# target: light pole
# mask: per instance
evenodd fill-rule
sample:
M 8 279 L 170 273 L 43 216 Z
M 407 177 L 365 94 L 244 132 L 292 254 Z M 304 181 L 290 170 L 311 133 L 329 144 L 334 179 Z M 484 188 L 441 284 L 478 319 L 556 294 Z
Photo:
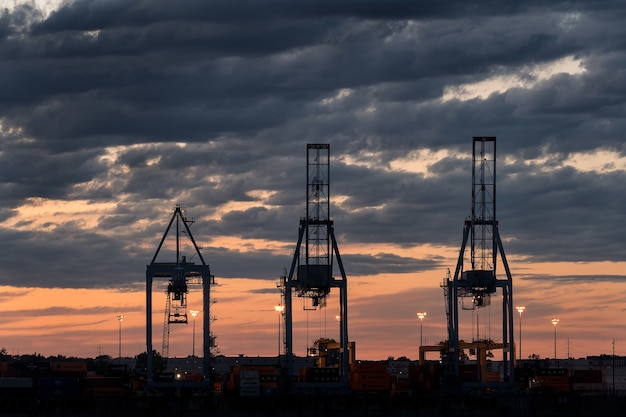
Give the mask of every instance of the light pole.
M 557 347 L 556 349 L 557 341 L 557 335 L 556 330 L 558 322 L 559 324 L 559 319 L 557 318 L 553 318 L 551 321 L 554 327 L 554 357 L 556 360 L 557 354 Z
M 122 358 L 122 323 L 125 317 L 125 315 L 118 315 L 117 318 L 119 322 L 118 344 L 118 358 Z
M 425 312 L 419 312 L 418 311 L 417 316 L 420 320 L 420 348 L 423 344 L 423 319 L 426 317 L 427 313 Z
M 199 312 L 198 310 L 190 310 L 190 312 L 193 318 L 193 324 L 192 343 L 192 357 L 195 358 L 195 344 L 196 326 L 195 328 L 196 322 L 196 317 Z
M 278 359 L 280 362 L 281 346 L 281 322 L 282 314 L 284 310 L 285 306 L 283 305 L 278 305 L 274 306 L 275 310 L 278 314 Z
M 519 313 L 520 317 L 519 328 L 519 360 L 521 360 L 522 356 L 522 314 L 525 310 L 525 306 L 517 306 L 516 308 Z

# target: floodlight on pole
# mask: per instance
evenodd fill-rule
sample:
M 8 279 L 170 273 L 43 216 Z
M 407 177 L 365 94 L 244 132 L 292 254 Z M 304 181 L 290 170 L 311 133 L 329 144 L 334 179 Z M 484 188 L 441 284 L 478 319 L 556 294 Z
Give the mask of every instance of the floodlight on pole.
M 118 358 L 122 358 L 122 323 L 125 317 L 125 315 L 118 315 L 117 318 L 119 322 L 118 342 Z
M 556 349 L 557 343 L 557 335 L 556 330 L 558 322 L 559 324 L 559 319 L 557 318 L 553 318 L 551 321 L 554 327 L 554 357 L 556 360 L 557 354 L 557 347 Z
M 277 305 L 273 307 L 275 308 L 275 310 L 278 314 L 278 359 L 280 362 L 281 346 L 281 328 L 282 314 L 286 306 L 282 305 Z
M 419 312 L 418 311 L 417 316 L 420 320 L 420 346 L 424 345 L 423 344 L 423 319 L 426 317 L 427 313 L 425 312 Z
M 199 312 L 198 310 L 190 310 L 190 312 L 193 318 L 192 341 L 192 357 L 195 358 L 195 341 L 196 329 L 195 324 L 196 326 L 196 317 Z
M 521 360 L 522 356 L 522 314 L 525 310 L 525 306 L 517 306 L 516 308 L 519 313 L 520 317 L 519 328 L 519 360 Z

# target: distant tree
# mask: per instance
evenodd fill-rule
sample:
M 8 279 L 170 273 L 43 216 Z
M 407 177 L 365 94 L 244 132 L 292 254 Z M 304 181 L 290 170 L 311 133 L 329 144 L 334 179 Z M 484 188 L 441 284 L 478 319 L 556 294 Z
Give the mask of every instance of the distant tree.
M 528 359 L 534 360 L 538 360 L 541 359 L 540 356 L 540 355 L 534 353 L 530 355 L 529 354 Z
M 109 376 L 110 370 L 110 364 L 112 360 L 111 356 L 107 355 L 101 355 L 95 358 L 94 365 L 94 369 L 96 374 L 100 375 Z
M 164 361 L 161 355 L 155 350 L 152 350 L 152 358 L 153 372 L 156 374 L 164 371 Z M 147 370 L 147 352 L 143 352 L 135 357 L 135 365 L 136 369 L 139 369 L 145 371 Z
M 21 355 L 19 359 L 24 362 L 47 362 L 46 358 L 42 355 L 35 352 L 35 353 L 31 354 Z

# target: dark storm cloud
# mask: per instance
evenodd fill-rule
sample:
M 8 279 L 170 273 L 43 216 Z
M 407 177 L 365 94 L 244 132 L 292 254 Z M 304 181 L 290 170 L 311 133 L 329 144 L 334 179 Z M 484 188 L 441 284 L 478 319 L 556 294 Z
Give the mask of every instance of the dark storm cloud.
M 132 285 L 141 279 L 147 261 L 133 257 L 133 253 L 125 251 L 119 241 L 91 232 L 85 231 L 71 223 L 57 227 L 53 231 L 23 232 L 14 232 L 3 230 L 3 237 L 0 247 L 3 253 L 2 258 L 7 264 L 3 267 L 2 280 L 4 285 L 45 287 L 50 288 L 76 288 Z
M 499 216 L 502 220 L 500 230 L 504 237 L 516 237 L 508 245 L 508 249 L 517 254 L 531 254 L 534 261 L 550 261 L 554 260 L 571 261 L 623 260 L 623 247 L 619 237 L 623 230 L 615 226 L 622 222 L 622 209 L 626 204 L 626 198 L 620 190 L 624 179 L 624 173 L 611 173 L 603 174 L 579 172 L 571 168 L 564 167 L 547 174 L 528 168 L 518 169 L 514 177 L 506 177 L 498 189 L 500 196 Z
M 626 275 L 551 275 L 549 279 L 551 281 L 555 281 L 561 283 L 570 283 L 593 282 L 626 282 Z M 520 277 L 526 280 L 530 280 L 545 281 L 547 277 L 543 276 L 530 275 L 530 276 L 525 275 L 525 276 Z M 606 295 L 602 296 L 606 298 Z
M 434 257 L 430 259 L 423 260 L 407 257 L 403 257 L 392 254 L 384 253 L 379 253 L 374 256 L 354 255 L 348 255 L 342 257 L 344 263 L 351 266 L 350 273 L 355 275 L 364 276 L 380 271 L 384 271 L 390 273 L 398 273 L 417 272 L 441 268 L 441 258 Z
M 80 307 L 70 307 L 58 306 L 36 309 L 4 311 L 0 313 L 0 318 L 6 321 L 10 319 L 15 320 L 17 316 L 18 318 L 51 316 L 70 316 L 75 314 L 79 314 L 85 316 L 92 314 L 109 314 L 113 315 L 120 312 L 116 308 L 107 306 L 85 306 L 81 305 Z M 140 312 L 144 310 L 143 306 L 136 305 L 134 306 L 125 306 L 125 311 Z
M 192 229 L 206 245 L 203 252 L 216 276 L 272 279 L 290 264 L 305 203 L 305 143 L 331 143 L 331 194 L 346 198 L 331 210 L 339 243 L 460 245 L 463 223 L 471 208 L 471 136 L 498 136 L 498 214 L 507 252 L 538 261 L 577 260 L 625 260 L 621 249 L 623 197 L 618 191 L 626 178 L 623 171 L 602 174 L 577 171 L 563 164 L 572 153 L 611 150 L 624 155 L 626 85 L 624 9 L 622 2 L 542 1 L 511 3 L 444 1 L 189 1 L 94 0 L 73 2 L 46 15 L 29 5 L 0 12 L 0 188 L 3 198 L 0 220 L 10 219 L 30 197 L 117 203 L 99 217 L 96 228 L 85 230 L 78 219 L 36 230 L 4 228 L 1 239 L 4 283 L 49 286 L 112 286 L 139 281 L 176 204 L 184 205 L 189 216 L 199 219 Z M 344 254 L 348 272 L 362 274 L 420 271 L 440 267 L 441 259 L 416 259 L 381 253 L 377 256 Z M 497 76 L 517 78 L 536 83 L 529 87 L 510 87 L 480 99 L 440 101 L 444 91 Z M 447 156 L 429 168 L 429 175 L 391 170 L 389 162 L 423 149 L 449 151 Z M 215 236 L 233 236 L 286 242 L 284 256 L 273 251 L 225 250 Z M 574 56 L 587 71 L 541 79 L 532 71 L 539 65 Z M 216 221 L 221 205 L 245 202 Z M 371 162 L 366 166 L 343 162 L 350 157 Z M 522 163 L 532 159 L 546 160 L 544 167 Z M 265 200 L 252 191 L 273 191 Z
M 450 82 L 449 77 L 462 77 L 466 83 L 491 71 L 505 71 L 507 65 L 549 60 L 580 51 L 576 36 L 560 33 L 554 28 L 557 17 L 552 14 L 540 14 L 532 18 L 499 16 L 487 26 L 482 20 L 461 22 L 434 13 L 415 26 L 399 20 L 346 18 L 346 14 L 360 16 L 363 12 L 358 4 L 348 3 L 339 8 L 314 6 L 315 11 L 300 6 L 292 13 L 278 12 L 268 19 L 262 19 L 276 4 L 251 6 L 258 18 L 250 29 L 233 18 L 232 7 L 186 3 L 157 10 L 154 4 L 138 2 L 78 2 L 59 11 L 35 27 L 30 37 L 7 38 L 5 44 L 9 98 L 18 95 L 34 108 L 35 112 L 17 113 L 4 122 L 14 121 L 38 137 L 55 139 L 46 146 L 85 146 L 78 138 L 98 136 L 112 142 L 145 141 L 149 139 L 168 140 L 181 131 L 185 140 L 204 140 L 216 133 L 236 131 L 240 134 L 282 125 L 285 120 L 301 119 L 307 129 L 320 109 L 311 101 L 327 96 L 339 88 L 365 88 L 378 86 L 379 94 L 384 94 L 386 84 L 411 83 L 425 79 L 440 90 Z M 344 112 L 341 123 L 357 124 L 363 132 L 397 125 L 380 123 L 378 116 L 372 120 L 346 120 Z M 405 133 L 407 124 L 417 115 L 399 113 L 399 130 Z M 397 99 L 390 97 L 389 110 L 395 114 Z M 67 122 L 68 114 L 81 114 L 72 124 Z M 372 8 L 385 16 L 386 5 Z M 386 107 L 381 107 L 379 115 L 386 117 Z M 100 31 L 96 36 L 83 30 Z M 482 7 L 474 7 L 479 17 Z
M 258 250 L 248 253 L 240 253 L 235 251 L 217 248 L 208 248 L 202 253 L 205 258 L 212 259 L 211 268 L 215 272 L 217 279 L 233 277 L 251 277 L 277 280 L 285 270 L 290 270 L 295 243 L 285 248 L 285 255 L 276 255 L 269 251 Z M 375 275 L 383 271 L 389 273 L 398 273 L 417 272 L 441 267 L 441 259 L 436 258 L 425 260 L 421 260 L 408 257 L 402 257 L 392 254 L 379 253 L 373 256 L 365 255 L 341 255 L 342 261 L 347 270 L 346 274 L 350 276 L 366 276 Z M 334 275 L 340 278 L 340 272 L 335 260 Z M 291 252 L 291 257 L 287 255 Z
M 3 195 L 11 199 L 19 200 L 35 196 L 50 198 L 63 198 L 69 194 L 71 187 L 80 182 L 87 181 L 94 177 L 102 174 L 104 170 L 95 159 L 99 153 L 95 150 L 89 150 L 57 154 L 51 159 L 50 155 L 37 149 L 13 147 L 8 143 L 4 150 L 6 157 L 2 158 L 2 182 L 0 186 Z

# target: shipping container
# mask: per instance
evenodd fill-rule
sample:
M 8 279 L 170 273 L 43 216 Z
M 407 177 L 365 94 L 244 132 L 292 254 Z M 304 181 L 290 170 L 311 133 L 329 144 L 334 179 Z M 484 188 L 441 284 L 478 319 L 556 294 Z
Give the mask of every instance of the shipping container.
M 500 382 L 500 373 L 497 371 L 487 371 L 483 376 L 483 382 Z
M 537 376 L 536 380 L 542 388 L 546 388 L 551 389 L 557 392 L 570 392 L 570 382 L 568 376 L 549 376 Z
M 80 396 L 80 386 L 79 379 L 75 377 L 42 377 L 37 379 L 37 385 L 38 393 L 40 398 L 60 398 L 64 399 L 69 398 L 76 398 Z
M 603 393 L 605 389 L 603 383 L 581 382 L 572 382 L 572 391 L 580 393 L 597 393 L 595 394 Z
M 122 387 L 121 386 L 117 387 L 113 386 L 109 387 L 105 386 L 101 387 L 96 386 L 94 387 L 84 387 L 82 391 L 83 398 L 95 398 L 118 397 L 128 397 L 132 395 L 132 391 L 128 388 Z
M 387 373 L 387 361 L 357 361 L 350 365 L 351 371 L 358 372 L 382 372 Z
M 87 363 L 83 361 L 52 361 L 50 364 L 50 370 L 56 374 L 63 373 L 70 373 L 80 375 L 86 375 L 87 369 Z
M 571 373 L 570 379 L 572 383 L 602 383 L 602 370 L 573 370 Z
M 241 370 L 239 373 L 239 395 L 243 397 L 259 397 L 261 392 L 260 377 L 258 370 Z
M 377 372 L 351 372 L 349 375 L 349 386 L 351 390 L 358 391 L 363 391 L 390 392 L 391 388 L 391 377 L 385 373 Z
M 0 362 L 0 378 L 4 378 L 8 377 L 13 376 L 12 368 L 11 363 L 7 362 Z
M 568 369 L 564 368 L 540 368 L 536 370 L 536 375 L 539 376 L 569 376 L 569 372 Z
M 339 375 L 339 368 L 319 368 L 313 367 L 311 368 L 301 368 L 300 379 L 303 382 L 338 382 L 340 378 Z
M 33 388 L 33 379 L 29 377 L 12 377 L 10 378 L 0 378 L 0 389 L 17 388 Z

